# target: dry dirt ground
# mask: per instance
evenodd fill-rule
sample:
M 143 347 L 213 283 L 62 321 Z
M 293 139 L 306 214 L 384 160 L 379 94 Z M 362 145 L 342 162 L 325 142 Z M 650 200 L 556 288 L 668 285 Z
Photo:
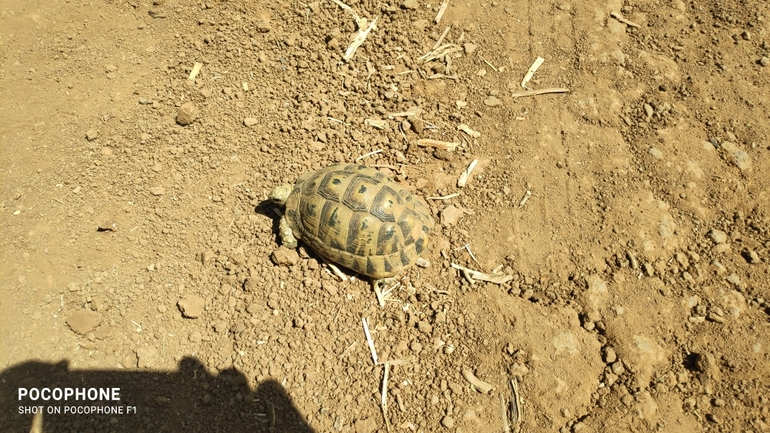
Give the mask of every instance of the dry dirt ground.
M 356 26 L 352 13 L 332 1 L 2 0 L 0 4 L 0 309 L 0 430 L 81 432 L 268 431 L 333 432 L 501 432 L 506 427 L 527 432 L 662 431 L 764 432 L 770 429 L 770 7 L 766 0 L 451 1 L 438 24 L 439 0 L 362 0 L 348 4 L 375 27 L 349 62 L 342 59 Z M 337 162 L 354 162 L 381 168 L 428 202 L 437 224 L 426 255 L 431 267 L 410 269 L 383 309 L 366 278 L 340 281 L 314 253 L 301 247 L 295 256 L 278 249 L 277 216 L 266 195 L 276 185 L 294 181 L 301 173 Z M 120 401 L 19 400 L 18 390 L 120 387 Z M 521 97 L 523 76 L 538 56 L 546 60 L 526 86 L 531 89 L 566 88 L 569 92 Z M 500 284 L 469 280 L 452 264 L 513 277 Z M 453 152 L 418 146 L 420 138 L 459 143 Z M 92 406 L 124 414 L 64 414 L 66 408 Z M 465 188 L 457 187 L 457 177 L 475 159 L 479 161 Z M 18 413 L 21 406 L 63 412 L 39 417 Z M 379 362 L 374 364 L 361 319 L 366 318 Z M 512 410 L 512 378 L 518 384 L 519 412 Z M 493 389 L 469 383 L 468 371 Z M 196 62 L 203 65 L 194 81 L 188 78 Z M 457 130 L 463 124 L 480 135 Z

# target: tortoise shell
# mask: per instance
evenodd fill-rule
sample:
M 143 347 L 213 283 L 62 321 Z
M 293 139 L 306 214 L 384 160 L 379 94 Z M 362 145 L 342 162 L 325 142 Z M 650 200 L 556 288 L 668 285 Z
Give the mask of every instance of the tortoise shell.
M 286 217 L 293 234 L 325 259 L 376 279 L 391 277 L 398 274 L 405 268 L 415 263 L 420 255 L 427 247 L 429 235 L 434 226 L 434 221 L 427 206 L 392 179 L 375 169 L 360 165 L 348 164 L 339 164 L 304 174 L 298 178 L 286 202 Z

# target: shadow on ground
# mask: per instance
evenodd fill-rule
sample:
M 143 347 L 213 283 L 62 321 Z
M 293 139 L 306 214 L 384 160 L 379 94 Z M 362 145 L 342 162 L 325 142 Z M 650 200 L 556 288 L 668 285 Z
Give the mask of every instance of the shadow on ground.
M 42 432 L 95 432 L 99 431 L 122 432 L 288 432 L 311 433 L 312 429 L 307 425 L 280 383 L 270 380 L 260 383 L 255 391 L 251 390 L 244 375 L 234 369 L 225 370 L 216 376 L 209 375 L 196 358 L 185 358 L 180 363 L 177 371 L 167 372 L 141 371 L 71 370 L 67 361 L 52 364 L 37 362 L 26 362 L 0 372 L 0 432 L 29 432 L 35 416 L 29 412 L 42 406 Z M 67 389 L 91 389 L 119 388 L 119 401 L 75 401 L 73 396 L 57 401 L 52 398 L 45 402 L 40 396 L 35 402 L 28 397 L 45 388 L 63 395 Z M 26 390 L 30 395 L 19 401 L 20 388 Z

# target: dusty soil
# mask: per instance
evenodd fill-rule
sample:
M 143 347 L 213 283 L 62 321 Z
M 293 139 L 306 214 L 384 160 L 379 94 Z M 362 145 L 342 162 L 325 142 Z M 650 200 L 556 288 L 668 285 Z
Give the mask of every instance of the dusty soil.
M 377 24 L 349 62 L 342 58 L 356 28 L 352 15 L 332 1 L 301 2 L 2 0 L 0 35 L 0 261 L 2 348 L 0 355 L 0 430 L 49 432 L 140 431 L 400 431 L 500 432 L 507 421 L 513 431 L 763 432 L 770 428 L 770 5 L 765 1 L 494 1 L 481 3 L 452 0 L 437 24 L 438 0 L 350 1 L 353 10 Z M 277 217 L 266 193 L 309 170 L 353 160 L 379 168 L 428 201 L 437 224 L 427 253 L 431 267 L 410 269 L 383 309 L 365 277 L 341 282 L 311 250 L 278 256 Z M 18 389 L 120 387 L 121 401 L 18 401 Z M 46 410 L 86 404 L 120 407 L 124 414 L 19 414 L 19 407 L 45 406 Z M 527 85 L 531 89 L 566 88 L 570 92 L 519 97 L 523 75 L 538 56 L 546 60 Z M 468 280 L 450 264 L 512 276 L 502 284 Z M 419 147 L 418 138 L 460 143 L 453 152 Z M 447 26 L 445 55 L 424 62 Z M 457 188 L 457 176 L 475 159 L 479 161 L 465 188 Z M 520 421 L 513 420 L 511 378 L 519 385 Z M 466 381 L 465 370 L 493 387 L 488 393 Z M 374 363 L 361 319 L 366 318 L 378 358 Z M 203 65 L 195 80 L 187 80 L 196 62 Z M 386 406 L 381 402 L 387 360 Z M 457 130 L 462 123 L 481 136 Z

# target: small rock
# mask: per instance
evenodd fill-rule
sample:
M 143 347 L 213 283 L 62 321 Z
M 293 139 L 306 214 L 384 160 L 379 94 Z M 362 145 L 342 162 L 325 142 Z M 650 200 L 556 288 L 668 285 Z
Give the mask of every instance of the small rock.
M 411 9 L 413 10 L 418 8 L 420 3 L 416 0 L 404 0 L 402 4 L 401 5 L 402 8 L 407 9 Z
M 89 141 L 93 141 L 97 139 L 99 135 L 99 133 L 97 130 L 93 129 L 89 129 L 86 133 L 86 139 Z
M 419 331 L 425 333 L 430 333 L 432 330 L 432 325 L 427 321 L 423 320 L 423 321 L 418 322 L 417 326 Z
M 260 305 L 261 304 L 254 303 L 252 304 L 250 304 L 246 309 L 249 314 L 255 314 L 259 311 Z
M 159 196 L 165 194 L 166 190 L 164 187 L 160 186 L 158 186 L 150 188 L 150 192 L 152 195 Z
M 714 355 L 710 353 L 694 353 L 694 366 L 697 371 L 713 375 L 718 372 L 719 367 L 718 366 L 716 359 Z
M 610 364 L 614 363 L 617 359 L 617 356 L 615 350 L 611 347 L 606 347 L 604 353 L 604 357 L 605 363 Z
M 457 223 L 464 214 L 463 210 L 459 209 L 453 205 L 449 205 L 441 211 L 440 216 L 440 221 L 443 226 L 451 226 Z
M 202 338 L 202 334 L 198 331 L 193 331 L 193 332 L 189 334 L 188 338 L 190 342 L 195 343 L 196 343 L 200 342 Z
M 423 347 L 422 344 L 415 340 L 410 344 L 410 348 L 413 352 L 417 353 L 421 352 Z
M 732 284 L 737 287 L 741 287 L 741 280 L 739 276 L 733 273 L 726 277 L 726 280 Z
M 753 250 L 749 250 L 744 252 L 744 256 L 748 262 L 748 263 L 753 264 L 759 264 L 761 261 L 757 252 Z
M 162 406 L 167 404 L 171 401 L 170 398 L 163 396 L 158 396 L 154 398 L 155 403 L 159 406 Z
M 248 127 L 254 126 L 254 125 L 258 124 L 258 118 L 248 117 L 243 120 L 243 124 Z
M 412 26 L 416 29 L 422 31 L 429 25 L 429 21 L 425 19 L 419 19 L 412 22 Z
M 663 157 L 663 152 L 656 148 L 651 148 L 649 151 L 650 155 L 657 159 L 662 159 Z
M 469 43 L 465 43 L 464 45 L 463 43 L 463 48 L 466 53 L 466 54 L 470 54 L 474 52 L 478 47 L 478 45 L 477 44 Z
M 727 153 L 730 158 L 731 162 L 735 165 L 742 171 L 752 171 L 752 164 L 748 154 L 733 143 L 728 141 L 724 141 L 721 146 Z
M 145 346 L 136 350 L 136 355 L 138 362 L 138 368 L 153 368 L 157 367 L 158 362 L 159 352 L 157 348 L 149 346 Z
M 424 122 L 422 119 L 415 117 L 411 118 L 410 118 L 412 130 L 417 134 L 422 134 L 424 130 Z
M 256 24 L 256 28 L 258 32 L 263 33 L 267 33 L 271 31 L 272 27 L 270 21 L 266 19 L 261 19 L 263 20 L 259 20 Z
M 441 421 L 441 425 L 448 429 L 452 429 L 453 428 L 455 423 L 453 418 L 449 416 L 444 416 Z
M 77 333 L 84 335 L 90 332 L 100 324 L 102 318 L 98 313 L 85 309 L 80 309 L 69 316 L 66 321 L 70 328 Z
M 449 162 L 452 160 L 452 153 L 448 151 L 445 149 L 435 149 L 433 155 L 435 158 L 441 160 Z
M 494 96 L 489 96 L 483 101 L 485 105 L 492 107 L 502 105 L 502 101 L 501 100 Z
M 759 64 L 764 67 L 766 67 L 770 66 L 770 58 L 764 56 L 759 60 Z
M 177 123 L 182 126 L 186 126 L 194 122 L 197 118 L 199 114 L 199 111 L 196 105 L 191 102 L 188 102 L 181 105 L 178 111 L 176 119 Z
M 717 244 L 722 244 L 726 243 L 727 239 L 727 234 L 723 231 L 715 229 L 712 229 L 709 233 L 709 235 L 713 241 Z
M 273 263 L 279 266 L 285 266 L 287 267 L 292 266 L 298 263 L 300 258 L 296 250 L 290 249 L 282 246 L 277 249 L 271 254 L 271 259 Z
M 186 317 L 194 319 L 200 317 L 202 313 L 205 306 L 205 300 L 199 296 L 195 295 L 188 295 L 181 299 L 177 304 L 180 310 L 183 314 Z

